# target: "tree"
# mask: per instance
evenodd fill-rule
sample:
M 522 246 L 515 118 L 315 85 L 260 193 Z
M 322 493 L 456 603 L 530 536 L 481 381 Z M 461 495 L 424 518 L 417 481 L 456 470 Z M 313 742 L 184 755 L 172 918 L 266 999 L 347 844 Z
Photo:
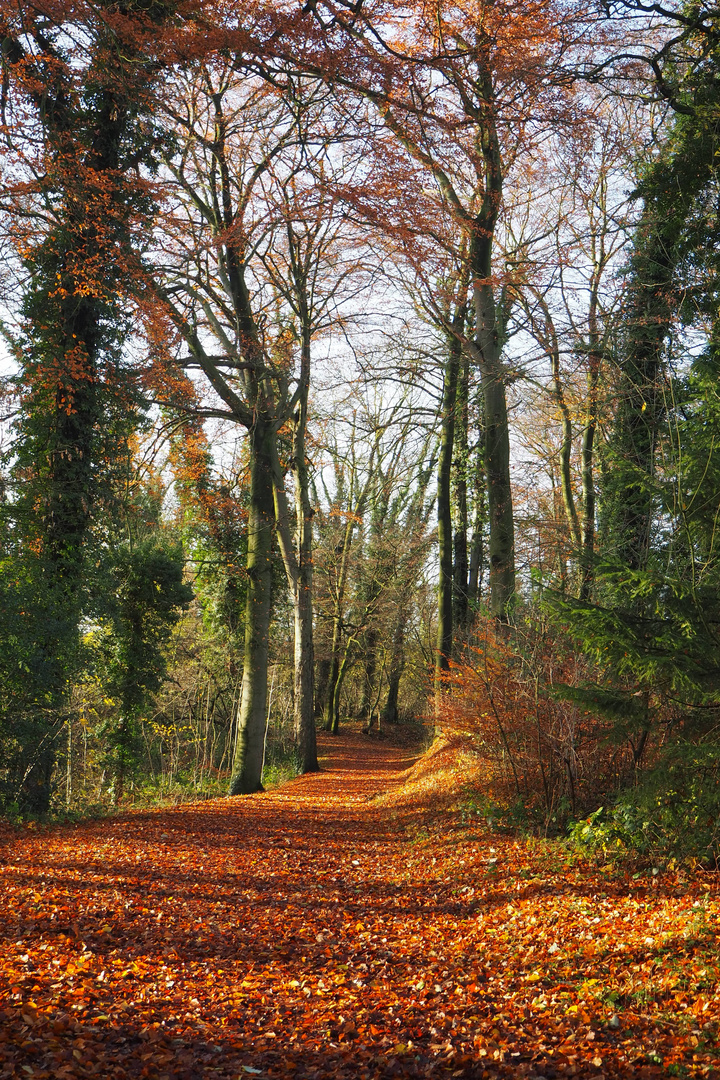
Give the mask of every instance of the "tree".
M 103 733 L 108 747 L 107 758 L 113 776 L 113 799 L 116 804 L 121 801 L 127 776 L 135 768 L 139 741 L 139 721 L 150 695 L 161 686 L 165 669 L 164 648 L 167 644 L 171 630 L 192 597 L 191 587 L 183 582 L 184 554 L 181 546 L 156 533 L 136 541 L 119 545 L 115 550 L 111 574 L 114 586 L 108 619 L 97 632 L 97 647 L 102 655 L 101 666 L 104 690 L 108 697 L 118 699 L 119 714 Z
M 295 523 L 293 538 L 282 463 L 277 459 L 274 486 L 278 541 L 292 597 L 294 612 L 294 712 L 295 734 L 305 773 L 318 770 L 315 727 L 313 605 L 313 519 L 315 512 L 311 498 L 310 469 L 306 450 L 313 341 L 339 321 L 339 307 L 358 276 L 356 260 L 351 250 L 352 229 L 332 193 L 323 152 L 319 159 L 313 147 L 314 134 L 308 130 L 308 116 L 303 114 L 298 123 L 301 157 L 287 178 L 277 177 L 281 216 L 276 229 L 267 237 L 261 256 L 273 288 L 287 305 L 300 352 L 296 407 L 290 422 L 290 470 L 294 487 Z
M 598 665 L 594 684 L 568 694 L 612 716 L 616 735 L 630 740 L 636 775 L 646 758 L 656 765 L 636 793 L 621 796 L 621 811 L 633 817 L 635 803 L 648 818 L 672 759 L 672 787 L 664 793 L 661 831 L 672 831 L 672 820 L 680 821 L 683 799 L 695 807 L 714 807 L 717 780 L 715 728 L 718 702 L 717 631 L 720 596 L 716 547 L 708 510 L 717 503 L 716 421 L 714 393 L 706 377 L 716 371 L 717 261 L 711 237 L 716 229 L 718 89 L 716 53 L 703 34 L 694 43 L 703 58 L 699 65 L 687 64 L 672 96 L 677 111 L 662 143 L 643 169 L 635 196 L 643 201 L 627 264 L 623 330 L 618 349 L 618 408 L 609 439 L 608 466 L 600 489 L 606 558 L 597 575 L 597 603 L 566 603 L 562 606 L 583 649 Z M 703 335 L 707 343 L 699 356 L 693 356 L 686 337 L 687 328 Z M 682 34 L 688 57 L 693 36 Z M 697 817 L 698 842 L 702 844 L 702 817 Z
M 13 132 L 4 157 L 5 180 L 1 208 L 22 265 L 24 323 L 16 348 L 20 405 L 12 476 L 22 492 L 12 505 L 17 524 L 37 558 L 32 573 L 41 573 L 44 585 L 40 606 L 32 606 L 36 647 L 44 674 L 36 689 L 37 735 L 28 741 L 27 804 L 40 812 L 48 809 L 54 742 L 46 737 L 45 709 L 62 705 L 79 655 L 78 631 L 88 592 L 88 540 L 94 510 L 112 481 L 113 458 L 132 430 L 139 404 L 121 354 L 121 343 L 129 328 L 126 299 L 131 291 L 130 234 L 147 223 L 151 207 L 144 184 L 137 179 L 137 165 L 149 155 L 138 143 L 138 120 L 142 107 L 143 62 L 138 63 L 129 75 L 116 49 L 118 29 L 124 31 L 129 12 L 121 9 L 113 29 L 100 12 L 95 20 L 69 9 L 46 12 L 20 4 L 4 13 L 1 22 L 4 120 L 12 119 Z M 87 31 L 82 48 L 72 46 L 73 30 L 81 23 Z
M 272 554 L 276 525 L 283 559 L 296 603 L 298 708 L 297 726 L 307 769 L 316 767 L 312 721 L 311 538 L 305 441 L 311 341 L 331 317 L 341 286 L 322 283 L 334 234 L 326 219 L 327 202 L 310 195 L 305 177 L 310 153 L 307 125 L 320 114 L 321 95 L 291 74 L 278 85 L 248 74 L 243 64 L 216 58 L 178 82 L 174 97 L 163 106 L 178 149 L 166 159 L 169 181 L 162 251 L 148 270 L 157 297 L 188 351 L 177 363 L 187 369 L 200 368 L 213 398 L 198 411 L 244 427 L 248 437 L 248 531 L 244 674 L 233 794 L 259 789 L 267 703 L 267 675 L 272 586 Z M 290 425 L 296 502 L 297 544 L 293 547 L 285 495 L 282 444 L 286 425 Z

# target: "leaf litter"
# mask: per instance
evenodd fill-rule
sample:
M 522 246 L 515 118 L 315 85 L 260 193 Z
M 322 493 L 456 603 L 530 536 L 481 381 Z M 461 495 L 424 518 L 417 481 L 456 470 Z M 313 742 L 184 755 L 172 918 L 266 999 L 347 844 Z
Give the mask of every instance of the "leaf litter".
M 325 770 L 256 796 L 198 803 L 73 826 L 5 831 L 1 879 L 0 1077 L 146 1077 L 155 1080 L 194 1080 L 199 1077 L 530 1077 L 719 1077 L 717 1037 L 720 1012 L 716 875 L 680 871 L 636 874 L 571 858 L 557 845 L 499 835 L 484 824 L 461 830 L 457 815 L 407 808 L 408 749 L 352 733 L 322 740 Z

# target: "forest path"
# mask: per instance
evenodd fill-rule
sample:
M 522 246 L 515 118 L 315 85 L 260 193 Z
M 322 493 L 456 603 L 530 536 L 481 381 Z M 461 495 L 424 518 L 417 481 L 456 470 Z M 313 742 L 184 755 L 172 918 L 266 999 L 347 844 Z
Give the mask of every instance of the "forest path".
M 718 1012 L 715 889 L 706 883 L 612 878 L 558 861 L 551 849 L 476 831 L 410 829 L 373 798 L 400 783 L 410 752 L 354 733 L 322 740 L 323 771 L 256 796 L 200 803 L 44 831 L 22 830 L 9 841 L 1 878 L 0 1076 L 177 1079 L 267 1077 L 593 1077 L 710 1076 Z

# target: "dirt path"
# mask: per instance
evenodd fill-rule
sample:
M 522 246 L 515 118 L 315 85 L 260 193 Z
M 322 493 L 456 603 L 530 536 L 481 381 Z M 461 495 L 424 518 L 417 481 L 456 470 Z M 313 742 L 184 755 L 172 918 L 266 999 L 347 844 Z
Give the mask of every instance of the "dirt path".
M 698 894 L 706 929 L 716 909 L 706 887 L 601 881 L 549 865 L 547 851 L 531 857 L 521 845 L 478 831 L 461 837 L 416 835 L 414 841 L 387 810 L 378 810 L 373 795 L 390 790 L 410 763 L 408 752 L 351 735 L 323 742 L 324 771 L 259 796 L 192 805 L 42 833 L 25 830 L 9 844 L 2 872 L 0 1077 L 189 1078 L 459 1076 L 589 1077 L 711 1075 L 714 1040 L 709 1024 L 718 1018 L 717 981 L 710 968 L 715 941 L 698 924 Z M 673 962 L 676 1013 L 687 1020 L 682 1042 L 677 1018 L 667 1017 L 662 1001 L 644 1009 L 605 991 L 636 963 L 640 988 L 656 981 L 656 955 Z M 704 965 L 706 988 L 689 992 L 682 965 Z M 700 937 L 685 948 L 695 918 Z

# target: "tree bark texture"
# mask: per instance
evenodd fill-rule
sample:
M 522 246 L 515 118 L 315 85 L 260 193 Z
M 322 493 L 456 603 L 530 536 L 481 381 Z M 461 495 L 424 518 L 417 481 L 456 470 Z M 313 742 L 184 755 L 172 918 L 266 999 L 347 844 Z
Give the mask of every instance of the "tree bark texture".
M 489 607 L 493 616 L 503 621 L 510 620 L 515 589 L 514 530 L 510 468 L 509 433 L 505 389 L 501 372 L 486 369 L 483 388 L 486 420 L 486 436 L 485 451 L 488 503 L 488 514 L 490 526 L 489 551 L 490 573 L 489 577 L 490 593 Z
M 262 790 L 262 774 L 267 713 L 267 685 L 269 638 L 272 592 L 272 558 L 274 515 L 273 448 L 275 433 L 272 422 L 258 418 L 250 432 L 250 481 L 248 519 L 247 592 L 243 682 L 238 725 L 238 742 L 230 791 L 231 795 L 248 794 Z
M 511 620 L 515 585 L 514 523 L 510 471 L 510 451 L 506 392 L 502 359 L 502 328 L 499 324 L 492 275 L 492 255 L 494 235 L 502 197 L 503 174 L 499 142 L 493 110 L 493 89 L 489 73 L 485 79 L 487 96 L 486 113 L 480 139 L 485 167 L 485 190 L 481 208 L 475 220 L 471 251 L 476 338 L 484 408 L 485 440 L 484 452 L 487 486 L 489 537 L 489 608 L 492 615 L 502 623 Z

